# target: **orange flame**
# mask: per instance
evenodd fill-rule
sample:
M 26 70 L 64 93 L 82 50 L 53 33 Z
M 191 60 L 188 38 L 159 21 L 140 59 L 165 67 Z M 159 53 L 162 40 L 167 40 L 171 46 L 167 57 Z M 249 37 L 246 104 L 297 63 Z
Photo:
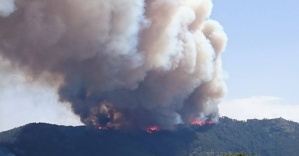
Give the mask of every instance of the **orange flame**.
M 149 127 L 145 129 L 146 132 L 151 133 L 161 130 L 160 129 L 158 126 L 154 125 L 154 126 Z
M 196 119 L 192 121 L 191 124 L 192 125 L 203 126 L 207 125 L 211 125 L 214 124 L 210 121 L 205 121 L 198 119 Z

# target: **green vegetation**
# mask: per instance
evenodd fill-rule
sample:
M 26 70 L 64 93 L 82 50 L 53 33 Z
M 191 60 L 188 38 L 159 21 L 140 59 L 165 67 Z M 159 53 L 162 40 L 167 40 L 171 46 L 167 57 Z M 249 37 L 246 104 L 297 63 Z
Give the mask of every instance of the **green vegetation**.
M 30 124 L 8 131 L 0 133 L 0 154 L 4 151 L 8 153 L 13 153 L 18 156 L 69 156 L 97 156 L 101 155 L 118 156 L 126 155 L 135 156 L 262 156 L 266 155 L 277 156 L 297 156 L 299 152 L 299 124 L 294 122 L 288 121 L 283 119 L 259 120 L 238 121 L 227 118 L 221 118 L 219 124 L 213 126 L 195 127 L 178 126 L 177 131 L 161 131 L 150 134 L 144 131 L 127 131 L 99 130 L 95 128 L 82 126 L 74 127 L 61 126 L 39 123 Z

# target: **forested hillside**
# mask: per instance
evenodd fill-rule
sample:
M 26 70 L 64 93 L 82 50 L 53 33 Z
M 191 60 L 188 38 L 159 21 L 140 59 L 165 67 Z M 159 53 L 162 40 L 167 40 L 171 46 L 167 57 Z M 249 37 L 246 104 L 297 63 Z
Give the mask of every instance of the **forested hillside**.
M 210 125 L 199 127 L 188 127 L 181 125 L 174 131 L 159 131 L 151 133 L 141 130 L 124 131 L 108 130 L 99 130 L 93 127 L 84 127 L 86 126 L 72 127 L 62 126 L 40 123 L 34 123 L 0 133 L 0 154 L 5 152 L 7 156 L 17 155 L 15 156 L 97 156 L 101 155 L 118 156 L 124 155 L 137 156 L 175 156 L 221 155 L 233 153 L 243 153 L 248 155 L 297 156 L 299 152 L 299 124 L 282 119 L 238 121 L 223 117 L 217 125 Z

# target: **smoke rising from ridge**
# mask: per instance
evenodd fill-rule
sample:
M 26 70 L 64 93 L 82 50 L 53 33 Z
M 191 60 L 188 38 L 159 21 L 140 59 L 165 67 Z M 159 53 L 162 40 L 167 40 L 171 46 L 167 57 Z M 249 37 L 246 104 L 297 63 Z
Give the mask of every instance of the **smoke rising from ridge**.
M 196 118 L 203 118 L 211 120 L 218 120 L 218 104 L 225 93 L 226 89 L 223 79 L 221 63 L 221 53 L 225 47 L 227 41 L 227 37 L 221 25 L 216 21 L 209 19 L 212 8 L 211 0 L 119 0 L 92 0 L 88 1 L 78 0 L 18 0 L 12 1 L 6 0 L 7 5 L 18 9 L 13 12 L 7 11 L 4 7 L 0 8 L 0 55 L 11 62 L 13 66 L 20 68 L 33 78 L 43 79 L 42 75 L 47 74 L 47 81 L 59 77 L 63 81 L 56 81 L 59 85 L 58 93 L 61 101 L 70 103 L 74 113 L 80 116 L 82 122 L 88 125 L 105 125 L 112 128 L 144 128 L 152 125 L 156 125 L 167 130 L 179 122 L 189 123 Z

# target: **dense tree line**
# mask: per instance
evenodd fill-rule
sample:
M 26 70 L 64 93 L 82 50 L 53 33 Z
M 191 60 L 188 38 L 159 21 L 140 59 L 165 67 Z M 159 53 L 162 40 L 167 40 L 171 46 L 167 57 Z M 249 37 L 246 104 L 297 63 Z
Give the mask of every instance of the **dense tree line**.
M 120 155 L 141 156 L 218 156 L 239 156 L 247 155 L 296 156 L 299 151 L 299 135 L 298 131 L 299 127 L 298 123 L 293 122 L 282 119 L 259 120 L 238 121 L 223 117 L 217 125 L 198 127 L 194 126 L 188 127 L 183 125 L 178 127 L 178 129 L 173 131 L 162 131 L 151 133 L 142 130 L 132 131 L 99 130 L 93 127 L 87 127 L 83 126 L 75 127 L 60 126 L 41 123 L 36 123 L 30 124 L 4 132 L 0 133 L 0 144 L 6 153 L 13 153 L 19 156 L 64 156 L 68 155 L 77 156 L 94 156 L 103 155 L 116 156 Z

